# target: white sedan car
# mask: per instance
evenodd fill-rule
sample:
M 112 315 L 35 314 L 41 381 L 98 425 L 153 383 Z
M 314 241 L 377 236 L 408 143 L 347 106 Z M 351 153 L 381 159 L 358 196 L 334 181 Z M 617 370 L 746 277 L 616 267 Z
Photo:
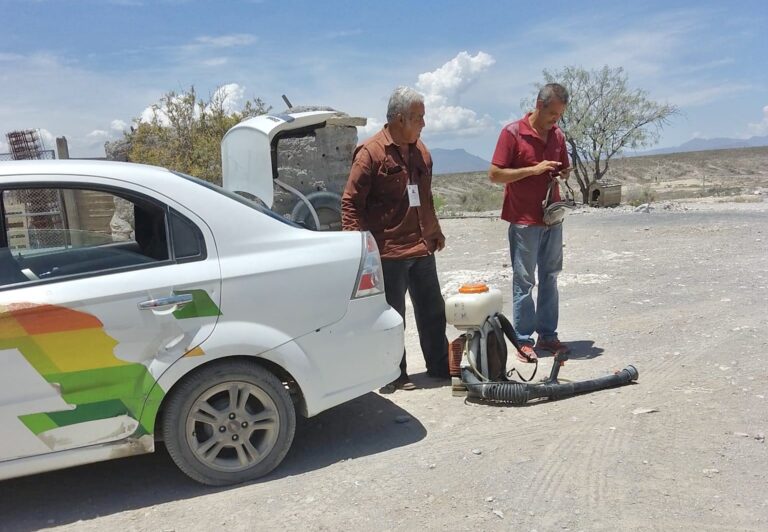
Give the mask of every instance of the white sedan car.
M 85 161 L 25 161 L 0 164 L 0 479 L 153 451 L 155 439 L 163 439 L 175 463 L 190 477 L 205 484 L 220 485 L 250 480 L 272 471 L 286 455 L 295 433 L 295 411 L 309 417 L 396 379 L 403 350 L 402 318 L 386 303 L 377 246 L 368 232 L 314 232 L 299 227 L 245 199 L 208 183 L 160 168 L 124 163 Z

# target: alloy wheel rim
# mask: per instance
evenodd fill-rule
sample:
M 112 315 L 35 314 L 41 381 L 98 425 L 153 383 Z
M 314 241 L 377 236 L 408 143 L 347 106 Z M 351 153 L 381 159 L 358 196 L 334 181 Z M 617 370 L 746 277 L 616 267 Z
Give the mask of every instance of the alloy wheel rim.
M 198 396 L 189 411 L 186 422 L 186 435 L 189 446 L 196 458 L 210 468 L 224 472 L 235 472 L 249 469 L 262 461 L 275 446 L 279 434 L 280 424 L 277 406 L 270 396 L 260 387 L 244 381 L 230 381 L 213 386 Z

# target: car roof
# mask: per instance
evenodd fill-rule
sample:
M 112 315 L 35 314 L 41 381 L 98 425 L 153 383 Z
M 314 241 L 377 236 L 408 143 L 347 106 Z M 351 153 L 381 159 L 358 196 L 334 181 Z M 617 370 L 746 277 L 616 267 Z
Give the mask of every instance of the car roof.
M 181 178 L 165 168 L 134 163 L 100 160 L 24 160 L 0 162 L 0 176 L 15 176 L 57 174 L 107 177 L 129 181 L 152 188 L 158 185 L 158 180 L 167 179 L 177 184 Z
M 281 216 L 242 197 L 205 181 L 180 174 L 162 167 L 134 163 L 100 160 L 26 160 L 22 161 L 0 161 L 0 189 L 6 177 L 19 178 L 29 177 L 34 178 L 49 175 L 81 177 L 99 177 L 113 179 L 140 186 L 164 195 L 195 211 L 204 204 L 208 210 L 207 221 L 224 216 L 228 221 L 234 212 L 238 210 L 237 204 L 247 205 L 247 210 L 243 211 L 250 217 L 255 212 L 280 221 L 280 227 L 296 225 Z M 220 208 L 211 208 L 212 205 L 220 205 Z

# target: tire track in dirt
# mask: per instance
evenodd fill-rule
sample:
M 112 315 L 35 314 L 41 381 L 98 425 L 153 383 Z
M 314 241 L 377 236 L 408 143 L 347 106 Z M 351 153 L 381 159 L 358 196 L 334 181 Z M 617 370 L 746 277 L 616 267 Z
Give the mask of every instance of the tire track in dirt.
M 544 470 L 533 482 L 541 485 L 539 493 L 547 500 L 561 500 L 568 489 L 574 482 L 578 482 L 581 488 L 580 493 L 583 502 L 588 502 L 593 506 L 598 505 L 603 497 L 599 479 L 603 477 L 604 459 L 604 449 L 610 443 L 607 437 L 602 447 L 598 447 L 589 443 L 588 435 L 595 433 L 605 422 L 605 416 L 593 416 L 587 421 L 581 421 L 577 424 L 571 425 L 575 428 L 560 436 L 556 448 L 556 455 L 559 460 L 552 460 L 552 466 Z

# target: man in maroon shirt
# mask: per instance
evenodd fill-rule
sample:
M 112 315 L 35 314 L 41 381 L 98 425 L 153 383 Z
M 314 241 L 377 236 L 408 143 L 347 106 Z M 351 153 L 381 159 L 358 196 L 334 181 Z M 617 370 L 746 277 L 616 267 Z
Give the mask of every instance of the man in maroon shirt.
M 562 224 L 548 226 L 544 224 L 542 206 L 553 175 L 559 174 L 566 179 L 570 170 L 565 136 L 556 124 L 564 113 L 569 99 L 568 91 L 561 85 L 550 82 L 539 91 L 535 110 L 521 119 L 506 126 L 500 133 L 488 175 L 492 182 L 505 184 L 502 218 L 510 224 L 508 233 L 513 274 L 513 324 L 525 358 L 517 357 L 529 362 L 536 358 L 532 335 L 537 332 L 536 347 L 553 352 L 567 352 L 568 348 L 558 340 L 557 330 L 559 311 L 559 298 L 556 279 L 562 268 Z M 535 305 L 532 294 L 537 266 L 539 284 L 537 301 Z M 556 185 L 551 201 L 560 201 L 559 189 Z
M 446 336 L 445 304 L 441 294 L 436 268 L 434 253 L 443 249 L 445 242 L 435 211 L 431 189 L 432 161 L 429 151 L 419 139 L 424 123 L 425 106 L 422 96 L 411 88 L 397 87 L 389 101 L 386 124 L 382 130 L 356 148 L 352 167 L 342 198 L 342 225 L 344 230 L 368 230 L 373 234 L 381 254 L 387 302 L 405 318 L 405 293 L 410 293 L 417 328 L 428 375 L 438 378 L 448 378 L 448 344 Z M 388 386 L 390 392 L 398 388 L 410 390 L 415 388 L 407 373 L 405 351 L 400 366 L 401 376 Z

